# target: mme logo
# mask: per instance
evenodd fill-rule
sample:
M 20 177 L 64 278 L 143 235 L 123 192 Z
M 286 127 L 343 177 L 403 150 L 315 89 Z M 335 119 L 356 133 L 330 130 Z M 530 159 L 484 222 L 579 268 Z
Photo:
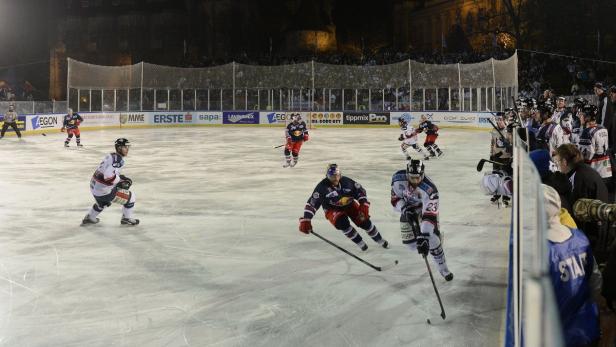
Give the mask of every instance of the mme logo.
M 379 115 L 371 113 L 370 115 L 369 113 L 369 122 L 372 123 L 386 123 L 387 121 L 387 116 L 383 115 Z
M 145 123 L 145 115 L 143 114 L 120 114 L 120 122 L 121 124 L 132 123 Z
M 284 113 L 270 113 L 268 114 L 267 115 L 268 123 L 272 124 L 275 123 L 285 122 L 286 120 L 286 114 Z
M 31 121 L 33 130 L 35 130 L 39 128 L 52 128 L 58 125 L 58 117 L 56 116 L 36 116 L 31 119 Z

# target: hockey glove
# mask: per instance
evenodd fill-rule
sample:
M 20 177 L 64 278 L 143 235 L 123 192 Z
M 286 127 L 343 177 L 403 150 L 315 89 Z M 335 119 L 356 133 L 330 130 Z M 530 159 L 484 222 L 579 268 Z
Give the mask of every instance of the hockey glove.
M 366 220 L 367 219 L 371 216 L 369 216 L 369 211 L 370 203 L 367 201 L 366 201 L 361 204 L 360 204 L 359 208 L 360 214 L 361 212 L 364 216 Z
M 404 139 L 404 137 L 401 133 L 398 139 L 399 141 L 403 141 Z
M 129 178 L 123 175 L 120 175 L 120 181 L 117 185 L 118 188 L 124 189 L 129 190 L 132 184 L 132 180 Z
M 299 218 L 300 223 L 299 226 L 299 231 L 306 234 L 309 234 L 312 230 L 311 220 L 306 218 Z
M 309 139 L 309 134 L 304 134 L 303 139 L 304 141 L 308 141 Z
M 417 240 L 417 249 L 418 253 L 424 256 L 427 256 L 429 252 L 429 243 L 428 239 L 423 236 L 420 236 Z

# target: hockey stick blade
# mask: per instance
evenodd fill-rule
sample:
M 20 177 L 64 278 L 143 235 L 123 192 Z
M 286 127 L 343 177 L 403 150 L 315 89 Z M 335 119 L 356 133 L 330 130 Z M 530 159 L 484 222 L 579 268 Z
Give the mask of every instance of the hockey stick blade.
M 273 149 L 279 148 L 283 146 L 285 146 L 285 144 L 280 145 L 272 147 L 275 148 Z
M 382 271 L 382 267 L 376 266 L 368 262 L 348 251 L 332 242 L 313 231 L 309 232 L 316 236 L 325 242 L 331 245 L 346 254 L 352 257 L 370 267 L 377 271 Z
M 483 167 L 486 161 L 485 159 L 481 159 L 478 163 L 476 168 L 478 172 L 481 172 L 483 169 Z

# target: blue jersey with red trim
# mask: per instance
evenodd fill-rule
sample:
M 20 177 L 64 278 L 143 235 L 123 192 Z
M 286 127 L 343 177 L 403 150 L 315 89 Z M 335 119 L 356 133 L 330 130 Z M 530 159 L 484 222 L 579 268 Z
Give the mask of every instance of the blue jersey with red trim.
M 322 206 L 325 211 L 330 209 L 341 210 L 349 206 L 356 200 L 360 203 L 367 202 L 367 197 L 365 189 L 358 183 L 346 176 L 342 176 L 338 185 L 333 187 L 329 179 L 325 178 L 317 184 L 311 196 L 307 201 L 304 212 L 304 218 L 311 219 L 319 208 Z

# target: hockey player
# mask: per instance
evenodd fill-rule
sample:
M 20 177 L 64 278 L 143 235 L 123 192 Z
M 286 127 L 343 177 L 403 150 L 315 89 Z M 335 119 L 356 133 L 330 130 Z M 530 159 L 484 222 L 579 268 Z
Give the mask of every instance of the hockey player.
M 549 152 L 551 156 L 555 155 L 556 148 L 563 144 L 567 143 L 571 143 L 571 137 L 573 124 L 572 121 L 572 113 L 568 111 L 562 113 L 558 122 L 555 126 L 552 131 L 548 142 L 549 146 Z
M 425 256 L 430 253 L 438 267 L 440 274 L 448 281 L 453 280 L 453 274 L 448 269 L 442 244 L 438 221 L 439 207 L 439 194 L 436 186 L 425 174 L 425 166 L 421 160 L 411 160 L 407 165 L 406 170 L 400 170 L 393 175 L 391 186 L 391 203 L 395 211 L 401 213 L 400 220 L 402 243 L 412 250 L 416 250 L 421 254 Z
M 482 179 L 480 185 L 484 193 L 492 196 L 491 202 L 500 206 L 500 202 L 499 200 L 502 196 L 502 203 L 507 208 L 510 204 L 513 188 L 513 182 L 510 176 L 505 171 L 494 171 L 491 173 L 486 173 Z
M 423 159 L 427 160 L 430 157 L 440 157 L 444 154 L 435 142 L 438 136 L 438 131 L 439 129 L 436 125 L 429 121 L 425 115 L 421 115 L 421 121 L 418 127 L 417 134 L 425 131 L 426 137 L 424 142 L 424 146 L 431 155 Z
M 566 102 L 566 98 L 561 96 L 556 99 L 556 106 L 552 114 L 552 122 L 556 124 L 560 121 L 561 116 L 566 113 L 567 113 Z
M 549 141 L 552 134 L 556 125 L 555 123 L 552 123 L 551 118 L 552 113 L 550 109 L 544 105 L 540 105 L 538 108 L 541 124 L 536 134 L 537 149 L 544 149 L 549 150 Z
M 337 164 L 329 164 L 326 171 L 326 177 L 318 183 L 306 204 L 303 217 L 299 219 L 299 231 L 308 235 L 312 230 L 311 220 L 321 205 L 328 221 L 356 244 L 362 251 L 366 251 L 368 247 L 354 227 L 350 223 L 349 219 L 357 226 L 365 230 L 373 240 L 384 248 L 388 248 L 388 243 L 381 235 L 374 224 L 370 221 L 369 208 L 370 204 L 367 198 L 365 189 L 360 184 L 349 178 L 342 175 Z
M 9 126 L 11 126 L 15 132 L 19 139 L 20 137 L 21 139 L 21 134 L 17 124 L 18 116 L 18 114 L 14 111 L 14 107 L 13 105 L 9 105 L 9 110 L 4 114 L 4 118 L 2 128 L 0 132 L 0 139 L 4 137 L 5 133 Z
M 404 118 L 399 118 L 399 125 L 401 130 L 401 134 L 397 140 L 402 141 L 401 148 L 402 152 L 406 157 L 407 160 L 412 160 L 411 155 L 407 151 L 408 148 L 411 147 L 417 151 L 421 155 L 425 158 L 427 157 L 421 148 L 417 145 L 418 135 L 416 129 L 411 126 Z
M 286 128 L 286 143 L 284 151 L 286 161 L 283 167 L 294 167 L 297 163 L 300 150 L 303 143 L 304 142 L 309 140 L 309 136 L 306 123 L 301 118 L 301 114 L 294 114 L 296 115 L 291 115 L 292 121 Z
M 63 123 L 61 130 L 63 133 L 66 129 L 68 136 L 65 141 L 64 146 L 69 148 L 69 144 L 74 134 L 76 138 L 76 143 L 78 147 L 82 147 L 80 140 L 80 133 L 79 126 L 82 121 L 83 123 L 83 118 L 78 114 L 73 112 L 71 108 L 68 109 L 68 114 L 64 116 Z
M 598 110 L 596 106 L 592 105 L 585 105 L 580 114 L 580 119 L 584 126 L 579 139 L 578 147 L 586 164 L 592 167 L 601 176 L 608 187 L 612 187 L 610 183 L 612 175 L 610 160 L 608 150 L 609 143 L 607 130 L 601 125 L 597 123 L 597 116 Z
M 511 132 L 507 131 L 507 126 L 501 113 L 497 113 L 495 117 L 497 130 L 496 128 L 491 131 L 491 137 L 490 160 L 502 163 L 502 165 L 493 164 L 494 166 L 494 170 L 502 170 L 506 166 L 510 167 L 512 159 L 511 145 L 513 140 Z M 502 135 L 506 136 L 504 139 Z
M 95 172 L 90 183 L 90 189 L 96 202 L 82 221 L 82 225 L 95 224 L 99 222 L 98 215 L 102 212 L 105 207 L 111 206 L 112 203 L 117 203 L 123 205 L 123 214 L 121 220 L 121 224 L 130 226 L 139 224 L 139 219 L 132 218 L 132 213 L 135 202 L 135 194 L 128 190 L 132 184 L 132 180 L 120 173 L 124 166 L 124 158 L 128 155 L 130 143 L 126 138 L 120 138 L 115 141 L 115 153 L 107 154 Z

